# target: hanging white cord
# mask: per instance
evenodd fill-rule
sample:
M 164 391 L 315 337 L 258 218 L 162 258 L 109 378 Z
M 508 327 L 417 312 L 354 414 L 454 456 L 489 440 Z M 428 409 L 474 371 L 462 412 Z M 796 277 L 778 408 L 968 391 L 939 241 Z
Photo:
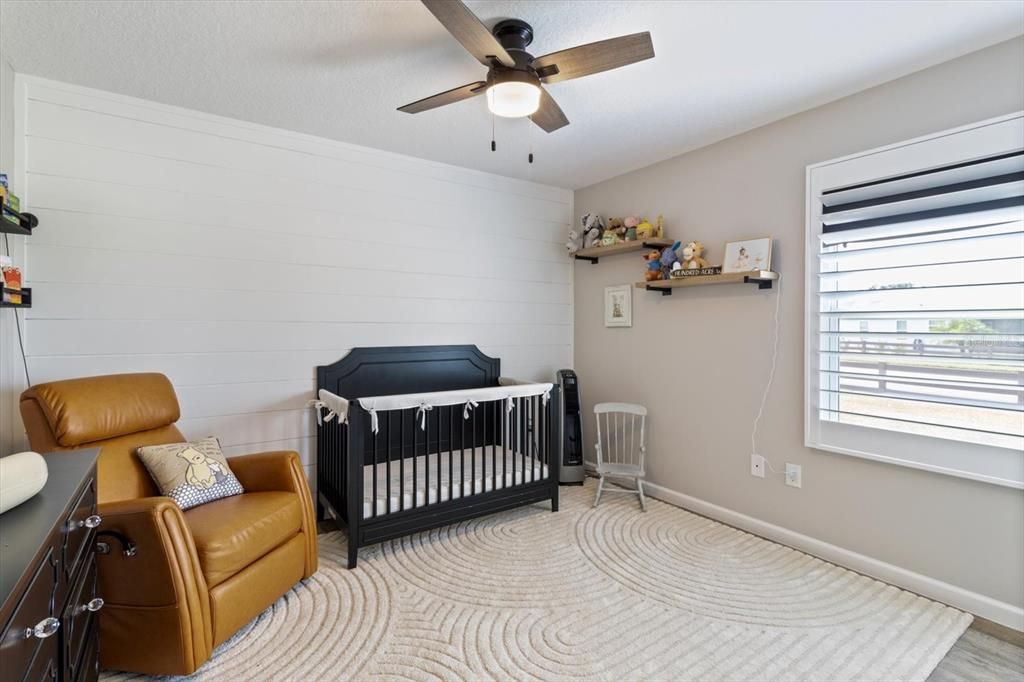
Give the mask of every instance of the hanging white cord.
M 781 288 L 781 277 L 776 283 L 776 302 L 774 320 L 774 332 L 771 365 L 768 378 L 752 428 L 751 439 L 751 454 L 759 454 L 756 445 L 756 437 L 759 425 L 774 378 L 777 362 L 780 330 Z M 773 473 L 784 475 L 784 472 L 776 471 L 765 457 L 765 466 Z

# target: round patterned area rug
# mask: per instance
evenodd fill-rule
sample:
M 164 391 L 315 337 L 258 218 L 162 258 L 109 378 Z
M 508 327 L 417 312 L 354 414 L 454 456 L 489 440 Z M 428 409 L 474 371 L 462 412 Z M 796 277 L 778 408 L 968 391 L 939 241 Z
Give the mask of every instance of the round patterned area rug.
M 360 550 L 358 569 L 347 571 L 344 533 L 320 535 L 320 571 L 296 587 L 215 652 L 213 658 L 192 677 L 198 680 L 781 680 L 924 680 L 972 621 L 967 614 L 661 502 L 649 499 L 648 512 L 641 512 L 634 496 L 608 495 L 593 509 L 594 483 L 562 489 L 561 512 L 551 513 L 546 503 L 500 513 Z M 106 680 L 133 679 L 139 676 L 104 674 Z

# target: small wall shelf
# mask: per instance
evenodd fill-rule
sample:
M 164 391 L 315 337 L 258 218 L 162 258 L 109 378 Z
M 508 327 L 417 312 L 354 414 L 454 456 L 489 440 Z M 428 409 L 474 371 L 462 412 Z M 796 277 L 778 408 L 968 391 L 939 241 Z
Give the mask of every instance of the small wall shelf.
M 773 282 L 779 279 L 779 273 L 771 271 L 756 270 L 747 272 L 733 273 L 725 273 L 714 275 L 683 277 L 674 279 L 637 282 L 634 287 L 654 291 L 659 291 L 664 295 L 671 295 L 674 288 L 705 285 L 735 283 L 756 283 L 759 289 L 769 289 L 773 287 Z
M 5 204 L 0 204 L 0 233 L 6 233 L 26 236 L 30 236 L 34 227 L 38 226 L 38 219 L 32 213 L 23 213 L 16 211 Z M 11 221 L 7 216 L 15 218 L 17 222 Z
M 660 249 L 671 246 L 675 241 L 667 238 L 652 238 L 645 240 L 625 241 L 612 245 L 585 248 L 573 253 L 574 259 L 590 261 L 592 265 L 598 263 L 600 257 L 615 255 L 647 249 Z
M 19 290 L 15 289 L 3 288 L 3 293 L 21 294 L 22 298 L 22 303 L 15 303 L 3 302 L 1 297 L 0 300 L 0 308 L 31 308 L 32 294 L 32 288 L 23 288 Z

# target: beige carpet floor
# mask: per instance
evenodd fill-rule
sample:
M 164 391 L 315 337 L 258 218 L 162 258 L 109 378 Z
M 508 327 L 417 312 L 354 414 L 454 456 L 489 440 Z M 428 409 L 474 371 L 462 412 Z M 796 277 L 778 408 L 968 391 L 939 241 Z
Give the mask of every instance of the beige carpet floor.
M 338 531 L 320 536 L 320 569 L 217 650 L 195 680 L 925 680 L 972 620 L 967 614 L 653 499 L 642 513 L 632 495 L 606 495 L 599 509 L 592 508 L 594 485 L 590 481 L 585 488 L 562 488 L 562 511 L 552 514 L 546 504 L 513 510 L 361 550 L 357 570 L 345 570 L 345 538 Z M 129 677 L 105 674 L 110 680 Z

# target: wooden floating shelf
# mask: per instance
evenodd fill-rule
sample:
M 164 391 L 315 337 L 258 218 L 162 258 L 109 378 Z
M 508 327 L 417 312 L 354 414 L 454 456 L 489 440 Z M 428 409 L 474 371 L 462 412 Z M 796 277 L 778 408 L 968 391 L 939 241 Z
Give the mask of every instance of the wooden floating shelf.
M 14 303 L 4 302 L 0 297 L 0 307 L 5 308 L 31 308 L 31 302 L 32 298 L 31 294 L 32 290 L 31 288 L 23 288 L 19 290 L 6 288 L 2 288 L 4 293 L 21 294 L 22 298 L 22 303 Z
M 590 261 L 593 265 L 598 263 L 600 257 L 615 255 L 647 249 L 661 249 L 672 246 L 676 241 L 668 238 L 652 238 L 645 240 L 624 241 L 613 245 L 585 248 L 573 253 L 574 259 Z
M 772 289 L 773 282 L 779 279 L 779 273 L 771 271 L 756 270 L 747 272 L 731 273 L 725 273 L 714 275 L 684 277 L 667 280 L 658 280 L 635 283 L 636 288 L 659 291 L 664 295 L 671 295 L 673 289 L 682 287 L 734 283 L 756 283 L 759 289 Z
M 38 219 L 33 214 L 27 213 L 23 213 L 16 211 L 5 204 L 0 204 L 0 233 L 16 234 L 17 235 L 30 236 L 34 227 L 38 226 Z M 16 222 L 9 219 L 5 216 L 13 217 Z

